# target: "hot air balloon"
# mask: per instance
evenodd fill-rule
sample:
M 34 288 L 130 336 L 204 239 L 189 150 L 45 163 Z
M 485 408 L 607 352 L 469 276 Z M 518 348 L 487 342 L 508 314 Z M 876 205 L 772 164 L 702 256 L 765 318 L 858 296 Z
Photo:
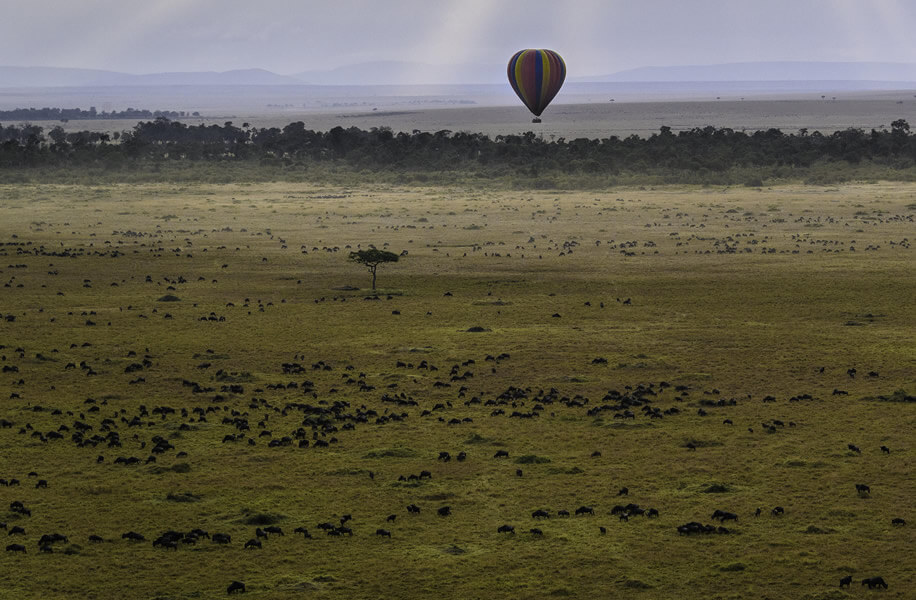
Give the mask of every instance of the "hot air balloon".
M 566 66 L 564 61 L 555 51 L 543 49 L 526 49 L 518 52 L 509 60 L 507 71 L 509 82 L 515 92 L 522 101 L 535 116 L 534 122 L 540 122 L 540 116 L 543 111 L 557 94 L 564 82 L 566 74 Z

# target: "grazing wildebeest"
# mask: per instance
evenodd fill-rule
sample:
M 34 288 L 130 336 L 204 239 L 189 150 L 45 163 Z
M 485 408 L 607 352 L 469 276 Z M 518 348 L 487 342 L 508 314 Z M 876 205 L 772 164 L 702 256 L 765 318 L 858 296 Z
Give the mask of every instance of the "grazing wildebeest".
M 99 543 L 104 541 L 104 539 L 100 536 L 93 534 L 88 537 L 88 541 L 94 543 Z
M 722 512 L 719 517 L 720 522 L 724 523 L 725 520 L 731 520 L 738 521 L 738 515 L 734 513 L 728 512 Z
M 407 508 L 408 513 L 419 514 L 420 512 L 420 507 L 414 504 L 409 504 Z
M 873 589 L 876 587 L 881 587 L 888 590 L 888 584 L 884 581 L 882 577 L 878 576 L 876 577 L 867 578 L 862 580 L 862 585 L 867 585 L 869 589 Z
M 9 536 L 18 534 L 21 535 L 25 535 L 26 533 L 25 529 L 23 527 L 19 526 L 14 526 L 9 529 L 8 534 Z
M 466 452 L 462 451 L 457 455 L 456 460 L 461 461 L 462 461 L 466 460 L 467 456 Z
M 213 543 L 223 544 L 227 544 L 231 543 L 231 538 L 230 534 L 218 533 L 213 534 L 211 539 Z
M 778 507 L 773 508 L 771 512 L 772 516 L 779 516 L 784 514 L 784 508 L 780 506 L 776 506 Z
M 232 581 L 227 588 L 227 594 L 240 593 L 246 592 L 246 588 L 244 583 L 237 581 Z
M 10 544 L 6 546 L 6 552 L 18 552 L 27 553 L 25 546 L 20 544 Z
M 269 536 L 268 535 L 264 530 L 259 527 L 260 528 L 256 528 L 255 534 L 257 539 L 258 538 L 266 538 Z
M 902 526 L 906 525 L 906 521 L 902 518 L 896 518 L 892 519 L 891 524 L 894 526 Z
M 262 547 L 262 543 L 258 538 L 253 538 L 249 540 L 244 544 L 244 549 L 254 548 L 261 549 Z
M 850 443 L 847 446 L 849 450 L 854 452 L 858 454 L 861 454 L 861 450 L 855 445 Z
M 441 517 L 449 516 L 451 514 L 451 510 L 449 506 L 442 506 L 444 507 L 440 507 L 437 511 L 437 514 Z
M 305 527 L 298 527 L 294 529 L 294 533 L 302 533 L 304 538 L 312 538 L 312 537 L 309 532 Z
M 842 578 L 841 578 L 839 586 L 841 588 L 845 586 L 845 587 L 849 588 L 851 584 L 853 579 L 851 575 L 848 575 Z
M 451 460 L 451 457 L 450 453 L 446 451 L 443 451 L 439 453 L 438 460 L 443 460 L 441 461 L 447 462 Z
M 644 515 L 648 518 L 655 517 L 659 517 L 659 513 L 657 509 L 653 508 L 649 508 Z
M 575 510 L 575 515 L 588 514 L 594 515 L 594 509 L 591 507 L 585 506 L 581 506 Z
M 380 528 L 376 530 L 375 535 L 380 536 L 391 538 L 391 532 L 388 530 Z
M 131 531 L 122 534 L 121 538 L 126 539 L 132 541 L 145 541 L 145 537 L 138 533 Z
M 883 445 L 880 448 L 882 452 L 886 454 L 890 454 L 890 450 L 887 446 Z
M 557 511 L 557 516 L 560 517 L 569 517 L 570 515 L 569 511 L 565 510 L 561 510 Z
M 599 531 L 601 535 L 605 535 L 607 532 L 607 531 L 606 527 L 602 526 L 599 526 Z
M 277 534 L 283 536 L 284 534 L 281 528 L 277 526 L 269 526 L 264 528 L 264 532 L 268 534 Z
M 507 458 L 510 456 L 509 455 L 508 451 L 503 450 L 499 450 L 494 454 L 494 458 Z
M 618 492 L 617 496 L 627 496 L 629 491 L 627 487 L 622 487 Z
M 868 485 L 864 484 L 855 484 L 856 489 L 859 494 L 870 494 L 870 488 Z
M 549 518 L 549 512 L 545 510 L 541 509 L 537 510 L 532 513 L 532 518 Z
M 506 524 L 499 526 L 496 532 L 501 533 L 515 533 L 514 526 Z
M 537 528 L 532 528 L 528 531 L 533 535 L 541 536 L 543 535 L 543 531 L 541 529 Z

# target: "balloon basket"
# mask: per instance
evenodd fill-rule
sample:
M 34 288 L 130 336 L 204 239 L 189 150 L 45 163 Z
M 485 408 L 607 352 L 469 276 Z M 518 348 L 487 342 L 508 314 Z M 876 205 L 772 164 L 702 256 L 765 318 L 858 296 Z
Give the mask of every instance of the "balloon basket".
M 532 123 L 541 123 L 542 121 L 540 118 L 536 117 L 532 119 Z

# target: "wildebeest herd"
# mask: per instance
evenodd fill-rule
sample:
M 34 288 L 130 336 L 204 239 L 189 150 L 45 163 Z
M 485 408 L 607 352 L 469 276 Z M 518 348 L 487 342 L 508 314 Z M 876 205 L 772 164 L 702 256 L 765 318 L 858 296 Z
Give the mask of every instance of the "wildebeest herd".
M 168 577 L 179 565 L 192 573 L 190 588 L 204 594 L 321 591 L 342 596 L 384 595 L 391 590 L 353 581 L 354 570 L 387 568 L 386 577 L 431 586 L 437 567 L 455 571 L 457 597 L 479 596 L 497 556 L 521 575 L 506 585 L 505 597 L 525 596 L 529 553 L 554 556 L 566 572 L 543 584 L 558 595 L 659 592 L 675 584 L 650 566 L 673 559 L 682 571 L 711 569 L 719 583 L 690 581 L 704 595 L 733 584 L 767 583 L 772 597 L 791 597 L 798 587 L 777 588 L 792 573 L 769 548 L 791 545 L 806 590 L 851 586 L 908 594 L 913 577 L 887 556 L 912 544 L 908 478 L 914 400 L 906 384 L 913 357 L 878 355 L 882 335 L 901 340 L 909 316 L 864 288 L 850 293 L 870 303 L 860 310 L 817 309 L 838 314 L 832 340 L 853 334 L 851 354 L 778 339 L 804 327 L 807 267 L 783 266 L 776 259 L 855 269 L 854 253 L 887 260 L 888 268 L 908 272 L 910 213 L 847 217 L 706 206 L 699 211 L 654 198 L 646 208 L 612 197 L 600 202 L 542 197 L 524 214 L 530 199 L 441 201 L 450 211 L 409 218 L 367 202 L 364 212 L 337 213 L 338 196 L 306 207 L 288 190 L 271 201 L 295 227 L 266 211 L 262 199 L 226 204 L 245 218 L 243 227 L 203 208 L 181 209 L 182 217 L 125 216 L 130 225 L 76 206 L 66 222 L 49 211 L 37 220 L 11 209 L 1 228 L 0 389 L 5 402 L 0 419 L 0 497 L 4 498 L 7 572 L 30 574 L 34 592 L 54 581 L 44 559 L 63 569 L 144 561 L 153 571 L 134 582 L 147 595 L 169 595 Z M 378 272 L 381 291 L 341 285 L 364 277 L 340 253 L 368 240 L 411 251 L 396 267 Z M 743 259 L 771 266 L 746 299 L 719 281 L 721 267 Z M 692 286 L 677 269 L 681 261 L 712 273 L 686 301 L 641 282 L 655 266 L 668 287 Z M 78 592 L 116 598 L 119 586 L 102 577 L 83 583 Z M 621 213 L 634 219 L 623 231 L 602 231 Z M 594 582 L 583 561 L 613 574 Z M 577 213 L 587 214 L 596 224 L 584 236 Z M 794 304 L 787 312 L 765 313 L 789 297 Z M 481 211 L 506 213 L 505 220 L 482 221 Z M 608 276 L 592 270 L 599 257 L 610 265 Z M 205 568 L 214 555 L 222 566 L 216 574 Z M 108 212 L 122 204 L 114 197 L 102 205 Z

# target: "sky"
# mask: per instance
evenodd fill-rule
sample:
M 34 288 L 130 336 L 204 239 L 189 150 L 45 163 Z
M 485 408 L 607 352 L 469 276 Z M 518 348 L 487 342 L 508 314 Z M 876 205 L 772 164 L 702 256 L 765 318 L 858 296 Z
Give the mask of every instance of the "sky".
M 0 20 L 0 65 L 90 68 L 139 73 L 263 68 L 283 75 L 379 60 L 422 62 L 438 65 L 471 64 L 504 64 L 517 49 L 550 47 L 564 56 L 571 76 L 601 75 L 643 66 L 695 65 L 753 61 L 845 61 L 916 62 L 912 31 L 916 30 L 916 0 L 167 0 L 10 0 Z

